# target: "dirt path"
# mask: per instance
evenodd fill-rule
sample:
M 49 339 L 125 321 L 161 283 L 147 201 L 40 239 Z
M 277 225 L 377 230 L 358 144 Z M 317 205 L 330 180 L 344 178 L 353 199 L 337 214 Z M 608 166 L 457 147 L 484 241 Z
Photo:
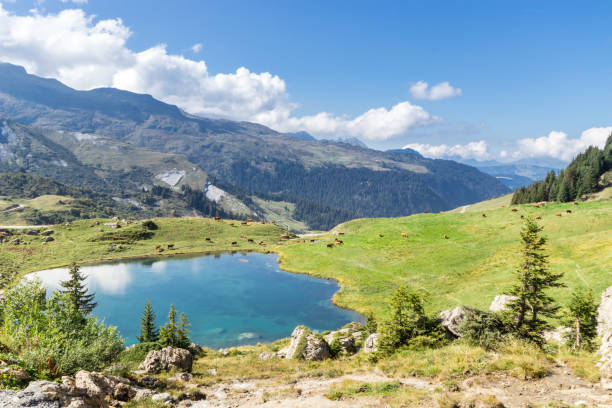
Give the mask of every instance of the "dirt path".
M 470 207 L 470 205 L 467 205 L 463 206 L 460 212 L 461 213 L 465 213 L 468 207 Z
M 347 375 L 332 379 L 310 378 L 301 379 L 292 383 L 282 384 L 277 380 L 270 380 L 224 383 L 202 388 L 208 397 L 206 402 L 208 407 L 247 407 L 256 408 L 273 407 L 288 408 L 298 407 L 302 408 L 353 407 L 380 407 L 382 402 L 376 397 L 349 398 L 336 401 L 330 400 L 325 395 L 332 385 L 348 380 L 366 383 L 373 383 L 398 380 L 402 386 L 431 392 L 432 400 L 441 394 L 439 389 L 445 389 L 444 384 L 414 377 L 404 378 L 395 378 L 387 376 L 380 372 L 370 372 L 362 374 Z M 489 376 L 475 376 L 461 382 L 456 389 L 445 394 L 460 401 L 479 396 L 493 395 L 508 408 L 522 408 L 529 405 L 554 402 L 575 406 L 581 405 L 612 408 L 612 390 L 607 390 L 578 378 L 562 367 L 556 367 L 547 378 L 536 380 L 526 381 L 503 375 Z

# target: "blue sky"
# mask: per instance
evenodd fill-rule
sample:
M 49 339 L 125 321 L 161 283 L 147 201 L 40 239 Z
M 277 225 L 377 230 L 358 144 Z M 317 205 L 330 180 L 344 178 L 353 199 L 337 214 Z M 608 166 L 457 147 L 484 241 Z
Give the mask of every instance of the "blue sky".
M 470 149 L 452 151 L 451 146 L 483 141 L 487 144 L 486 154 L 476 158 L 497 158 L 501 149 L 518 158 L 531 156 L 530 147 L 544 155 L 556 141 L 561 146 L 552 158 L 568 159 L 567 149 L 578 149 L 590 140 L 598 143 L 609 130 L 612 87 L 612 1 L 512 1 L 186 1 L 90 0 L 86 3 L 17 0 L 13 3 L 0 0 L 6 12 L 14 17 L 35 14 L 46 16 L 77 7 L 95 22 L 120 18 L 131 33 L 124 46 L 135 54 L 164 43 L 167 55 L 180 55 L 189 60 L 205 61 L 208 76 L 234 72 L 244 66 L 253 74 L 269 73 L 283 81 L 284 88 L 252 111 L 233 102 L 230 109 L 225 101 L 214 109 L 207 106 L 195 113 L 258 121 L 287 131 L 303 127 L 320 137 L 357 136 L 374 148 L 395 148 L 407 145 L 447 146 L 447 150 L 423 149 L 432 155 L 464 152 L 469 159 Z M 387 123 L 399 115 L 415 115 L 414 109 L 404 109 L 391 116 L 386 113 L 402 101 L 421 108 L 429 116 L 402 122 L 391 130 L 378 123 L 360 121 L 347 123 L 372 109 L 386 109 L 378 119 Z M 431 86 L 445 81 L 462 94 L 439 100 L 416 99 L 410 87 L 422 80 Z M 182 103 L 181 98 L 155 91 L 155 84 L 144 84 L 129 90 L 149 92 L 169 102 Z M 314 116 L 325 111 L 335 122 L 324 128 L 319 121 L 298 118 Z M 283 119 L 272 119 L 265 111 L 268 105 L 288 110 Z M 582 137 L 583 131 L 604 127 L 596 136 Z M 50 70 L 34 73 L 64 78 Z M 128 80 L 110 83 L 130 88 Z M 354 130 L 361 125 L 373 129 L 369 132 Z M 89 83 L 68 83 L 86 89 Z M 198 110 L 198 106 L 185 102 L 184 107 Z M 202 44 L 198 53 L 191 50 L 194 44 Z M 5 51 L 11 62 L 21 61 Z M 551 131 L 566 135 L 552 137 Z M 240 118 L 240 111 L 251 112 Z M 0 60 L 3 55 L 0 35 Z

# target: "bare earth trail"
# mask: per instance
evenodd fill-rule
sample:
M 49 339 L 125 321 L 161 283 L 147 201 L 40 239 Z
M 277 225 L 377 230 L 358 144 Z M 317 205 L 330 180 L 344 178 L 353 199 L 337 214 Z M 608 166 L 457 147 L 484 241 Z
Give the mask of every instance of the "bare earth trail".
M 394 381 L 399 381 L 401 386 L 426 392 L 431 396 L 431 406 L 436 406 L 434 401 L 436 396 L 447 395 L 460 401 L 472 397 L 493 395 L 508 408 L 521 408 L 532 404 L 561 403 L 574 406 L 612 407 L 612 390 L 607 390 L 576 377 L 563 367 L 557 365 L 546 378 L 535 380 L 521 380 L 504 375 L 473 376 L 458 384 L 458 389 L 451 392 L 439 391 L 445 389 L 444 384 L 415 377 L 401 378 L 394 378 L 377 371 L 360 374 L 346 375 L 332 379 L 310 378 L 300 379 L 292 383 L 281 384 L 278 380 L 255 380 L 243 382 L 222 383 L 200 388 L 207 396 L 205 407 L 249 407 L 253 408 L 276 407 L 286 408 L 369 407 L 377 407 L 386 406 L 384 401 L 377 397 L 369 396 L 344 399 L 337 401 L 328 399 L 325 395 L 332 386 L 348 380 L 360 383 L 371 383 Z M 426 401 L 424 406 L 430 406 Z

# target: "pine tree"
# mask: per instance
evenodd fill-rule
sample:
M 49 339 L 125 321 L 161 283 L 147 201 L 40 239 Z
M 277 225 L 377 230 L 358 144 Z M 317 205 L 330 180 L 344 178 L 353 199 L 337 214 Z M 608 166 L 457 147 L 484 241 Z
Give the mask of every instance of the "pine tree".
M 147 302 L 143 311 L 141 321 L 141 334 L 137 338 L 139 342 L 157 342 L 159 339 L 159 332 L 156 327 L 155 322 L 155 314 L 152 308 L 149 297 L 147 298 Z
M 369 312 L 366 318 L 366 324 L 365 329 L 368 334 L 376 333 L 378 329 L 378 324 L 376 319 L 373 313 Z
M 598 306 L 594 300 L 592 290 L 585 291 L 579 290 L 574 291 L 562 322 L 570 329 L 566 337 L 567 343 L 573 350 L 582 349 L 591 350 L 595 339 L 597 335 L 597 310 Z
M 382 329 L 381 344 L 381 348 L 388 352 L 392 352 L 399 347 L 408 343 L 409 340 L 424 333 L 426 329 L 427 322 L 427 318 L 424 311 L 423 300 L 421 295 L 402 286 L 396 290 L 391 300 L 392 313 L 390 320 L 385 322 Z
M 160 330 L 160 338 L 159 342 L 164 346 L 170 346 L 174 347 L 177 345 L 178 335 L 178 328 L 176 323 L 176 319 L 177 315 L 176 310 L 173 304 L 171 304 L 170 309 L 168 316 L 168 321 Z
M 516 272 L 518 282 L 514 286 L 507 294 L 516 297 L 509 304 L 506 316 L 513 324 L 519 336 L 533 341 L 540 345 L 544 342 L 543 332 L 550 327 L 545 318 L 552 318 L 556 316 L 560 306 L 555 305 L 553 298 L 547 294 L 547 289 L 564 286 L 560 281 L 563 274 L 555 274 L 549 271 L 547 257 L 544 253 L 544 247 L 546 243 L 546 238 L 539 236 L 543 228 L 535 222 L 532 217 L 528 217 L 521 231 L 521 238 L 523 242 L 522 261 Z
M 180 348 L 188 348 L 191 343 L 191 341 L 188 336 L 190 330 L 189 329 L 190 324 L 185 314 L 181 312 L 179 320 L 177 331 L 177 342 L 176 346 Z
M 75 309 L 85 315 L 89 314 L 96 307 L 97 303 L 94 301 L 95 293 L 89 293 L 84 282 L 87 277 L 80 272 L 80 268 L 76 263 L 72 263 L 70 270 L 70 280 L 60 282 L 60 284 L 63 289 L 60 293 L 69 295 Z

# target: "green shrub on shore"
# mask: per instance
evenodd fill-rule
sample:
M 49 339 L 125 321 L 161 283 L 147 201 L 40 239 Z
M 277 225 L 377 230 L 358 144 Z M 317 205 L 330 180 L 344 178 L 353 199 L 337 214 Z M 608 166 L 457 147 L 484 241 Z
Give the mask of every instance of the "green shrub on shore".
M 2 304 L 2 324 L 0 328 L 0 342 L 18 358 L 26 370 L 36 378 L 57 378 L 63 375 L 71 375 L 82 369 L 89 370 L 100 370 L 112 363 L 123 349 L 122 341 L 116 328 L 107 326 L 93 317 L 78 311 L 68 295 L 53 292 L 48 299 L 40 280 L 27 280 L 7 290 L 6 299 Z

